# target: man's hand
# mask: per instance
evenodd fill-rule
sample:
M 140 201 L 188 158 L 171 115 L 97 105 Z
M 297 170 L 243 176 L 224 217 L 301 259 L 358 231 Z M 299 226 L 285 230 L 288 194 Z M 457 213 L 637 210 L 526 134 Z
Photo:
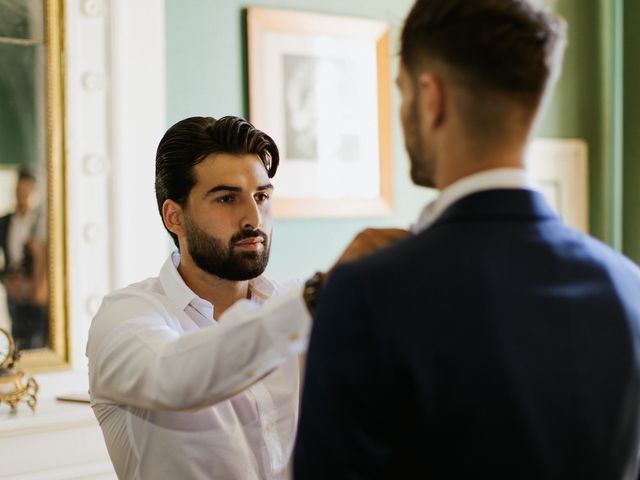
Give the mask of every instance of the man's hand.
M 338 260 L 334 265 L 332 269 L 339 264 L 357 259 L 361 257 L 386 247 L 399 240 L 407 237 L 411 235 L 409 231 L 401 229 L 390 228 L 386 229 L 378 229 L 368 228 L 357 234 Z

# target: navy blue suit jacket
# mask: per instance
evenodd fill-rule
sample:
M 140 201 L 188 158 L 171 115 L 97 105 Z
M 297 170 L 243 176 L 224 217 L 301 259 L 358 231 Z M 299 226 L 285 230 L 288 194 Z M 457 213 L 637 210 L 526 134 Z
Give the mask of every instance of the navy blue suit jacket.
M 11 220 L 13 214 L 8 214 L 0 217 L 0 249 L 4 258 L 3 266 L 0 266 L 0 275 L 3 274 L 9 261 L 8 242 L 9 228 Z
M 296 480 L 385 479 L 624 479 L 636 476 L 640 390 L 640 271 L 632 262 L 601 243 L 564 225 L 538 193 L 526 190 L 493 190 L 472 194 L 453 204 L 428 230 L 366 258 L 337 268 L 321 295 L 310 342 L 294 466 Z

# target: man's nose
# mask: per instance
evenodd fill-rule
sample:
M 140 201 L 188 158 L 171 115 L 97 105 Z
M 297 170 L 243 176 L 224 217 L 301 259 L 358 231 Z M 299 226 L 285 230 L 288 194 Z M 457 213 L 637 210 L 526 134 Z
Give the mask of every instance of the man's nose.
M 241 222 L 242 229 L 249 230 L 258 230 L 261 226 L 261 215 L 259 207 L 257 203 L 254 199 L 251 199 L 246 205 Z

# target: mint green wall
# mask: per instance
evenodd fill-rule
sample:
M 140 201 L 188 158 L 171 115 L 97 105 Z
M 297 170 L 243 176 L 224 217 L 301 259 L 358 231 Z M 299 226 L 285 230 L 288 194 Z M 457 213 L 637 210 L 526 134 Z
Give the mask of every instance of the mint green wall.
M 167 48 L 167 99 L 168 125 L 191 115 L 208 115 L 216 117 L 228 114 L 247 115 L 244 57 L 243 9 L 250 5 L 275 7 L 343 15 L 359 16 L 385 20 L 391 24 L 391 51 L 397 51 L 399 28 L 413 0 L 255 0 L 250 3 L 237 0 L 166 0 Z M 432 191 L 413 187 L 409 177 L 409 164 L 404 150 L 401 129 L 397 120 L 398 94 L 393 88 L 393 140 L 395 213 L 392 217 L 379 218 L 332 220 L 277 220 L 274 226 L 272 254 L 267 274 L 274 279 L 283 280 L 294 277 L 305 278 L 316 270 L 329 267 L 353 236 L 364 227 L 390 225 L 407 227 L 414 221 L 422 207 L 433 195 Z M 394 76 L 397 66 L 394 58 L 392 65 Z

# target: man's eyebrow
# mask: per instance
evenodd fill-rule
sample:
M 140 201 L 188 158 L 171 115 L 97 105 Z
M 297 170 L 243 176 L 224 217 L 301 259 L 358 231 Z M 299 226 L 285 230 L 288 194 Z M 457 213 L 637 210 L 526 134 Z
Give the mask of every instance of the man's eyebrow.
M 205 196 L 208 195 L 222 191 L 235 192 L 240 192 L 243 190 L 239 187 L 232 186 L 226 185 L 218 185 L 214 187 L 213 187 L 206 192 Z
M 218 185 L 213 187 L 206 192 L 205 196 L 207 196 L 221 191 L 228 192 L 233 192 L 235 193 L 242 192 L 242 188 L 236 186 L 224 185 Z M 272 184 L 268 183 L 269 184 L 262 185 L 257 187 L 256 190 L 261 191 L 272 189 L 274 188 Z

